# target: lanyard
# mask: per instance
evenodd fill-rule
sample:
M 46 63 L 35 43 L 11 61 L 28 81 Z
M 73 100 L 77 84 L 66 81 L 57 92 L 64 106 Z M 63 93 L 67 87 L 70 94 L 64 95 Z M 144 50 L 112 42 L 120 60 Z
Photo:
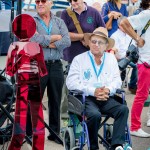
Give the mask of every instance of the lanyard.
M 100 67 L 98 72 L 97 73 L 95 63 L 90 53 L 89 51 L 88 54 L 90 58 L 94 71 L 97 77 L 97 79 L 100 75 L 102 71 L 104 65 L 105 57 L 105 52 L 104 55 L 101 66 Z
M 44 28 L 48 35 L 50 35 L 52 28 L 52 22 L 51 20 L 48 27 L 47 27 L 43 20 L 40 19 L 40 22 L 41 24 Z

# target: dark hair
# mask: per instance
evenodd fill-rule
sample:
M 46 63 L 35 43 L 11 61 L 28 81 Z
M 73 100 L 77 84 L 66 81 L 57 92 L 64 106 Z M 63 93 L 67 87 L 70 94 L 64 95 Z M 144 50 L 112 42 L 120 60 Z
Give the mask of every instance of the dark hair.
M 144 10 L 148 9 L 150 6 L 150 0 L 142 0 L 140 4 L 140 8 L 142 8 Z
M 110 2 L 114 4 L 115 4 L 115 0 L 107 0 Z
M 117 6 L 116 3 L 117 0 L 107 0 L 107 1 L 112 3 L 114 6 L 115 8 Z

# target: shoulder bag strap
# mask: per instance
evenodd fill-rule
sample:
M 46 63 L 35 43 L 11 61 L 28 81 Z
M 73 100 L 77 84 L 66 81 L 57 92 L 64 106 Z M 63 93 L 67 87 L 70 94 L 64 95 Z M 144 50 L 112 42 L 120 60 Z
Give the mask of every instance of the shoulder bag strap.
M 150 25 L 150 20 L 149 20 L 142 31 L 142 32 L 140 36 L 144 34 Z
M 144 34 L 150 25 L 150 20 L 149 20 L 143 29 L 141 33 L 140 37 Z M 133 39 L 131 39 L 131 40 L 128 47 L 128 49 L 131 44 Z
M 70 6 L 68 9 L 67 7 L 67 12 L 70 17 L 71 17 L 78 32 L 78 33 L 83 34 L 83 31 L 78 20 L 77 19 L 76 15 L 75 14 L 71 9 Z

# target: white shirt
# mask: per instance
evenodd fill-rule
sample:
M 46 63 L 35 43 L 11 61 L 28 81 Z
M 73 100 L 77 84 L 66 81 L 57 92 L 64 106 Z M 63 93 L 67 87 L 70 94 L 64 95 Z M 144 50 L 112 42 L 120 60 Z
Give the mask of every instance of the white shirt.
M 94 96 L 95 89 L 98 87 L 100 87 L 104 86 L 110 90 L 110 95 L 112 95 L 116 93 L 116 89 L 120 88 L 121 86 L 121 81 L 120 74 L 117 61 L 114 55 L 109 53 L 105 53 L 105 59 L 103 62 L 104 56 L 101 58 L 102 62 L 99 66 L 95 64 L 97 71 L 98 73 L 99 68 L 104 64 L 100 75 L 97 77 L 96 75 L 92 64 L 88 52 L 85 52 L 79 55 L 74 58 L 70 67 L 70 70 L 66 80 L 66 84 L 69 90 L 80 90 L 84 92 L 86 96 Z M 94 60 L 94 57 L 90 51 L 90 54 Z
M 128 17 L 128 20 L 133 28 L 139 32 L 136 32 L 140 35 L 143 29 L 147 23 L 150 18 L 150 9 L 146 10 L 145 10 L 140 13 L 140 14 L 133 16 Z M 138 63 L 141 63 L 141 61 L 144 62 L 148 62 L 146 63 L 150 64 L 150 25 L 149 27 L 146 31 L 146 33 L 142 35 L 142 37 L 145 41 L 145 43 L 143 47 L 141 48 L 139 48 L 139 53 L 140 57 Z
M 111 37 L 112 38 L 115 40 L 115 48 L 119 49 L 118 50 L 116 54 L 117 58 L 120 59 L 125 58 L 126 54 L 126 52 L 128 49 L 128 47 L 131 41 L 131 37 L 125 33 L 123 32 L 118 28 L 117 31 L 112 34 Z
M 131 2 L 133 1 L 129 0 L 129 6 L 137 6 L 135 7 L 139 8 L 141 1 L 141 0 L 136 1 L 138 2 L 133 3 Z

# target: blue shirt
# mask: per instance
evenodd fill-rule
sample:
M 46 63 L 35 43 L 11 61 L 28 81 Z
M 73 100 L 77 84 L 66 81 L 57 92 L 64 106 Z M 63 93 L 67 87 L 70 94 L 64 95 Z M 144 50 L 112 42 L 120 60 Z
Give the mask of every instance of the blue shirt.
M 121 8 L 119 10 L 118 8 L 115 4 L 111 2 L 108 2 L 104 4 L 102 8 L 102 16 L 104 20 L 104 21 L 106 24 L 109 19 L 108 16 L 109 11 L 113 11 L 120 12 L 122 15 L 127 17 L 128 15 L 127 9 L 125 4 L 121 4 Z M 117 20 L 115 19 L 113 19 L 112 24 L 112 29 L 108 31 L 109 37 L 116 31 L 117 31 L 118 27 Z

